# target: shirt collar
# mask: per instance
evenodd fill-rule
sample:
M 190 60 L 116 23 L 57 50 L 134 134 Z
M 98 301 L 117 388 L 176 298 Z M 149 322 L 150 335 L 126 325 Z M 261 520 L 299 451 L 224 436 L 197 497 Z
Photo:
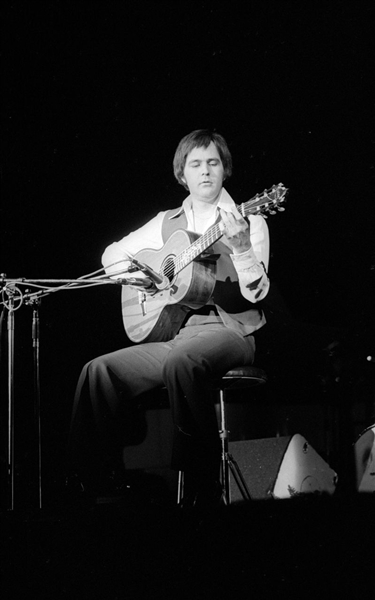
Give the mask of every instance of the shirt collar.
M 235 204 L 233 200 L 225 188 L 222 188 L 220 194 L 219 200 L 216 207 L 223 209 L 227 212 L 232 212 L 232 209 Z M 179 217 L 182 212 L 188 213 L 187 212 L 192 210 L 192 203 L 191 194 L 186 198 L 185 198 L 179 210 L 173 215 L 168 219 L 170 220 Z

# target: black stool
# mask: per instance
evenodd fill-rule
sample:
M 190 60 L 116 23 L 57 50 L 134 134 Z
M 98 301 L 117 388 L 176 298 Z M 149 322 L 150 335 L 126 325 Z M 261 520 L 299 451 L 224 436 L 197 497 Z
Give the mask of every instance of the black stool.
M 229 432 L 226 426 L 226 390 L 251 387 L 266 383 L 267 379 L 266 373 L 262 369 L 251 366 L 245 366 L 231 369 L 218 381 L 213 381 L 213 389 L 218 391 L 220 427 L 219 431 L 221 442 L 222 451 L 221 460 L 221 481 L 224 500 L 226 505 L 230 505 L 230 489 L 229 470 L 234 478 L 242 496 L 246 500 L 251 500 L 251 496 L 243 476 L 236 461 L 229 452 L 228 445 L 228 436 Z M 182 504 L 184 488 L 184 475 L 183 471 L 179 471 L 178 480 L 177 504 Z

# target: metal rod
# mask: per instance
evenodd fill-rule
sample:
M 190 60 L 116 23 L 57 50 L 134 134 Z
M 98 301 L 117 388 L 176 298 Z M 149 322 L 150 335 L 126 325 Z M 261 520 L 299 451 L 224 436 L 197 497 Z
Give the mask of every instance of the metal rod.
M 221 388 L 219 392 L 220 414 L 220 427 L 221 451 L 222 455 L 221 459 L 222 473 L 222 487 L 224 492 L 224 496 L 225 504 L 228 505 L 230 504 L 230 493 L 229 472 L 227 459 L 228 447 L 228 432 L 226 428 L 225 403 L 224 396 L 224 392 Z
M 37 454 L 38 476 L 38 504 L 40 510 L 42 507 L 42 460 L 41 437 L 41 424 L 40 381 L 40 338 L 39 317 L 38 304 L 33 311 L 32 329 L 33 351 L 34 373 L 34 414 L 35 426 L 37 434 Z
M 14 329 L 15 325 L 14 316 L 14 300 L 11 293 L 9 296 L 8 311 L 8 396 L 8 435 L 7 458 L 7 478 L 9 510 L 14 510 L 14 426 Z
M 177 500 L 177 504 L 180 505 L 182 504 L 184 495 L 184 472 L 180 470 L 178 473 L 178 485 Z
M 50 279 L 41 279 L 19 278 L 2 278 L 3 283 L 25 284 L 52 283 L 56 283 L 60 284 L 73 283 L 81 284 L 90 283 L 105 283 L 116 284 L 116 280 L 105 276 L 106 277 L 88 278 L 80 278 Z M 117 273 L 113 274 L 116 275 Z

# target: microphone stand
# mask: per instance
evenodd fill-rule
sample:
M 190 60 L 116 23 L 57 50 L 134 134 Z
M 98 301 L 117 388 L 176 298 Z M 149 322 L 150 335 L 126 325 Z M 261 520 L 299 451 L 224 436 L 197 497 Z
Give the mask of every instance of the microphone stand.
M 127 279 L 113 279 L 107 276 L 94 278 L 88 276 L 75 279 L 29 279 L 23 278 L 9 279 L 3 272 L 0 277 L 3 288 L 3 304 L 8 311 L 8 436 L 7 459 L 7 479 L 9 510 L 14 510 L 15 504 L 14 425 L 15 418 L 14 367 L 15 323 L 14 312 L 21 307 L 23 303 L 33 307 L 32 326 L 33 368 L 34 398 L 34 421 L 37 434 L 38 493 L 38 508 L 42 509 L 42 454 L 41 431 L 41 397 L 40 374 L 40 342 L 39 309 L 41 296 L 49 295 L 54 292 L 65 290 L 80 289 L 94 285 L 112 284 L 119 285 L 129 285 L 150 290 L 155 289 L 163 289 L 169 284 L 169 280 L 163 275 L 157 273 L 146 265 L 134 261 L 137 268 L 128 271 L 140 270 L 146 275 L 142 278 L 131 277 Z M 29 289 L 22 293 L 19 286 L 30 284 L 42 289 L 31 293 Z M 123 268 L 111 276 L 125 273 Z M 9 297 L 6 301 L 4 293 Z
M 7 487 L 9 491 L 8 501 L 10 510 L 14 510 L 14 328 L 15 324 L 14 313 L 14 293 L 10 290 L 7 291 L 9 298 L 7 306 L 8 310 L 7 328 L 8 332 L 8 434 L 7 457 Z
M 33 306 L 32 328 L 34 398 L 34 419 L 37 437 L 38 489 L 38 508 L 42 509 L 42 460 L 41 427 L 41 397 L 40 374 L 40 338 L 39 315 L 40 297 L 49 295 L 53 292 L 65 290 L 80 289 L 94 285 L 113 284 L 117 285 L 132 284 L 121 280 L 115 280 L 108 277 L 102 278 L 54 279 L 32 279 L 20 278 L 14 279 L 6 278 L 5 274 L 1 274 L 0 277 L 3 288 L 3 305 L 8 311 L 7 327 L 8 339 L 8 395 L 7 454 L 7 509 L 13 511 L 15 507 L 15 384 L 14 374 L 15 370 L 14 352 L 15 346 L 15 320 L 14 313 L 24 303 Z M 18 286 L 32 284 L 59 284 L 55 287 L 45 288 L 32 293 L 27 289 L 24 295 Z M 133 280 L 133 285 L 140 285 L 142 280 Z M 141 283 L 149 286 L 152 281 L 148 280 Z
M 40 400 L 41 396 L 40 383 L 40 339 L 39 316 L 40 298 L 36 298 L 31 301 L 34 304 L 32 322 L 32 333 L 33 355 L 33 368 L 34 390 L 34 417 L 35 429 L 37 433 L 37 455 L 38 477 L 38 506 L 40 510 L 42 507 L 42 464 L 41 441 L 41 405 Z

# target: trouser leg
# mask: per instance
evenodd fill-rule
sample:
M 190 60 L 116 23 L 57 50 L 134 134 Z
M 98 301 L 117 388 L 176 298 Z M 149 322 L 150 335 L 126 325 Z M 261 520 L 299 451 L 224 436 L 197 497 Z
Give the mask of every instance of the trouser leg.
M 146 423 L 144 415 L 137 402 L 137 396 L 162 384 L 161 365 L 165 356 L 169 351 L 168 342 L 158 344 L 147 344 L 128 348 L 98 357 L 86 364 L 81 373 L 76 390 L 73 408 L 68 446 L 68 459 L 70 468 L 84 474 L 90 482 L 98 477 L 101 466 L 108 461 L 114 463 L 121 460 L 121 454 L 123 446 L 141 443 L 146 433 Z
M 174 339 L 172 351 L 166 357 L 163 368 L 163 378 L 169 394 L 174 424 L 174 438 L 172 460 L 172 467 L 187 472 L 195 473 L 197 477 L 214 477 L 218 475 L 220 462 L 221 450 L 216 413 L 210 387 L 211 378 L 221 376 L 231 368 L 252 363 L 254 356 L 254 338 L 244 338 L 225 327 L 216 326 L 203 328 L 187 327 Z

